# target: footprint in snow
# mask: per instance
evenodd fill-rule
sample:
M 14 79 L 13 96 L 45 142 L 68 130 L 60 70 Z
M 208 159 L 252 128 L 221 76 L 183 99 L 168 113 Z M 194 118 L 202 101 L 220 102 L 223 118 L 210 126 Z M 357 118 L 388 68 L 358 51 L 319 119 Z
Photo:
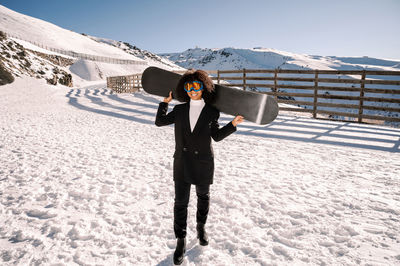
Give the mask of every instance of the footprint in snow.
M 52 214 L 47 211 L 34 210 L 25 211 L 27 212 L 25 213 L 30 217 L 32 217 L 40 219 L 48 219 L 53 218 L 57 216 L 57 214 Z

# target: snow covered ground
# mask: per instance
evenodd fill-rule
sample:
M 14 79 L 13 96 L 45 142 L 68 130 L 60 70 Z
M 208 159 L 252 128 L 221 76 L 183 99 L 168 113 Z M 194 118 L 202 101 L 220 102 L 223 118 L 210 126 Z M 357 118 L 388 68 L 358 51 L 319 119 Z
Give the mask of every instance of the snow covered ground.
M 159 128 L 154 125 L 155 112 L 161 98 L 142 93 L 117 95 L 111 93 L 101 83 L 82 88 L 55 87 L 33 78 L 23 78 L 0 88 L 0 265 L 62 265 L 171 265 L 175 242 L 172 225 L 173 195 L 172 166 L 174 139 L 172 126 Z M 189 209 L 186 265 L 400 265 L 400 129 L 378 126 L 316 120 L 282 112 L 271 125 L 260 126 L 247 122 L 240 125 L 237 132 L 221 142 L 214 143 L 216 159 L 215 183 L 211 188 L 211 206 L 207 228 L 211 239 L 209 247 L 198 246 L 195 233 L 195 194 L 193 189 Z M 223 114 L 219 120 L 223 126 L 233 118 Z

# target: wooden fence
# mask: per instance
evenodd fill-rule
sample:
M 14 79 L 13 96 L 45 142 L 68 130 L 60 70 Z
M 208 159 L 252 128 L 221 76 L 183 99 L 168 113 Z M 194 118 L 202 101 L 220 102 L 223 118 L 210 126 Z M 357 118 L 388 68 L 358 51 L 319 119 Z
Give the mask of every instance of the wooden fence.
M 112 89 L 114 92 L 119 93 L 130 93 L 135 92 L 142 88 L 141 81 L 142 74 L 140 73 L 141 74 L 136 74 L 125 76 L 119 76 L 107 77 L 107 87 Z M 217 73 L 217 71 L 207 71 L 207 73 L 211 75 Z M 182 74 L 186 72 L 187 71 L 173 71 L 176 73 Z
M 132 93 L 138 91 L 141 87 L 141 74 L 133 74 L 135 75 L 123 76 L 119 76 L 107 77 L 107 87 L 112 89 L 114 92 L 119 93 Z
M 266 70 L 259 70 L 244 69 L 240 70 L 228 70 L 208 71 L 217 84 L 239 87 L 245 90 L 253 90 L 275 96 L 278 102 L 281 103 L 280 110 L 284 111 L 303 112 L 311 113 L 314 118 L 326 118 L 330 119 L 370 123 L 395 122 L 400 122 L 400 71 L 341 70 L 284 70 L 280 69 Z M 133 87 L 136 92 L 140 87 L 140 75 L 107 78 L 107 86 L 118 92 L 131 92 Z

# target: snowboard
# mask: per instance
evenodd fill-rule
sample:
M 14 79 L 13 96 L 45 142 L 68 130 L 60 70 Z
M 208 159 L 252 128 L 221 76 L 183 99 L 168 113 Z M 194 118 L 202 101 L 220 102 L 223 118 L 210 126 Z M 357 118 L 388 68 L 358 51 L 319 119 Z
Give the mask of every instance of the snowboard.
M 272 122 L 278 116 L 279 109 L 278 105 L 274 97 L 266 94 L 238 89 L 218 84 L 215 84 L 216 99 L 212 105 L 221 112 L 235 116 L 238 115 L 242 115 L 247 120 L 262 125 Z M 181 100 L 174 97 L 177 84 L 182 75 L 156 67 L 147 67 L 142 75 L 142 87 L 147 93 L 159 96 L 168 97 L 171 90 L 172 90 L 172 97 L 177 100 Z

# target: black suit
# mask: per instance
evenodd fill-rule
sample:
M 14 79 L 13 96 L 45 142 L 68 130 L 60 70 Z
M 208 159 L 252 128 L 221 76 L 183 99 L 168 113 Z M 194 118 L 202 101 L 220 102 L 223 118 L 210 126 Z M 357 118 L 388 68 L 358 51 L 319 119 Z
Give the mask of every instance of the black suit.
M 187 214 L 187 210 L 190 194 L 190 184 L 196 184 L 196 192 L 198 197 L 196 218 L 197 223 L 206 224 L 209 207 L 209 185 L 213 183 L 214 165 L 214 156 L 211 141 L 212 137 L 216 142 L 221 140 L 237 130 L 231 122 L 220 129 L 218 123 L 219 111 L 207 103 L 203 108 L 192 133 L 190 125 L 189 114 L 190 103 L 176 105 L 171 112 L 167 114 L 168 107 L 168 103 L 160 102 L 155 123 L 158 126 L 163 126 L 175 123 L 175 147 L 173 172 L 175 184 L 174 223 L 174 230 L 176 238 L 183 238 L 186 236 Z
M 231 122 L 219 129 L 218 119 L 219 117 L 219 111 L 207 103 L 201 112 L 197 122 L 192 133 L 189 120 L 189 103 L 176 105 L 171 112 L 167 114 L 168 107 L 168 103 L 160 102 L 155 123 L 158 127 L 175 123 L 175 141 L 174 166 L 174 180 L 180 180 L 192 184 L 213 184 L 214 162 L 214 157 L 211 138 L 218 142 L 237 130 Z

